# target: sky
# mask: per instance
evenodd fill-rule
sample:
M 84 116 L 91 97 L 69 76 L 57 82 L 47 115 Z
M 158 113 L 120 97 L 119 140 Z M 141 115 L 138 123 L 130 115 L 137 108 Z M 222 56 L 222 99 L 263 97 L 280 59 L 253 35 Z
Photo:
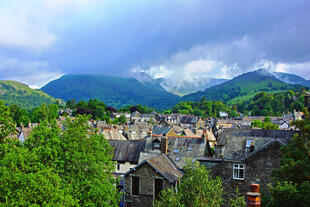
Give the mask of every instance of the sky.
M 251 71 L 262 67 L 271 72 L 284 72 L 296 74 L 310 80 L 310 0 L 161 0 L 22 0 L 0 0 L 0 80 L 16 80 L 27 84 L 34 88 L 39 88 L 51 80 L 58 78 L 64 74 L 82 74 L 86 73 L 103 74 L 117 76 L 129 76 L 134 72 L 144 71 L 156 78 L 165 78 L 170 81 L 189 80 L 202 77 L 217 78 L 231 78 L 245 72 Z

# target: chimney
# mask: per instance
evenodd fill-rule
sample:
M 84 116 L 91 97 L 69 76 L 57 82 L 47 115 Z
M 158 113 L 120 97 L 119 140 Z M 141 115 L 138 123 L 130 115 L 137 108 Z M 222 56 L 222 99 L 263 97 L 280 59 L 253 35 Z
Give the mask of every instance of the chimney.
M 252 141 L 250 145 L 250 153 L 254 151 L 255 150 L 254 141 Z
M 148 132 L 148 136 L 151 137 L 152 137 L 152 129 L 150 128 Z
M 203 129 L 203 133 L 202 137 L 204 138 L 204 142 L 205 144 L 208 140 L 207 130 L 206 132 L 206 130 L 208 129 Z
M 248 192 L 247 195 L 247 207 L 261 207 L 261 200 L 260 185 L 258 184 L 251 184 L 251 192 Z
M 164 135 L 161 139 L 161 152 L 165 154 L 168 154 L 168 137 L 167 137 Z

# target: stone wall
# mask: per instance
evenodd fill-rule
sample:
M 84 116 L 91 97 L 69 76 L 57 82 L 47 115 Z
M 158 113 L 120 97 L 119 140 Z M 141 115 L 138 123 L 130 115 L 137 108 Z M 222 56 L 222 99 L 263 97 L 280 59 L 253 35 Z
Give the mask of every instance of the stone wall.
M 132 202 L 132 207 L 151 207 L 153 202 L 154 186 L 155 178 L 163 178 L 163 189 L 165 189 L 171 187 L 171 184 L 152 168 L 149 164 L 145 163 L 140 166 L 134 171 L 130 174 L 125 175 L 125 186 L 126 202 Z M 136 195 L 130 195 L 131 183 L 131 177 L 134 176 L 138 176 L 139 178 L 139 195 L 135 196 Z
M 238 187 L 240 193 L 245 195 L 249 190 L 249 186 L 253 183 L 257 183 L 261 185 L 261 192 L 267 192 L 268 189 L 267 184 L 272 182 L 271 176 L 272 174 L 272 169 L 280 168 L 279 167 L 280 152 L 279 154 L 280 145 L 278 143 L 274 143 L 261 151 L 260 151 L 246 159 L 245 161 L 241 162 L 225 161 L 211 168 L 211 171 L 214 176 L 220 176 L 222 179 L 224 187 L 225 198 L 227 199 L 231 197 L 235 192 L 236 188 Z M 233 164 L 237 164 L 239 163 L 245 165 L 245 180 L 237 180 L 233 179 Z

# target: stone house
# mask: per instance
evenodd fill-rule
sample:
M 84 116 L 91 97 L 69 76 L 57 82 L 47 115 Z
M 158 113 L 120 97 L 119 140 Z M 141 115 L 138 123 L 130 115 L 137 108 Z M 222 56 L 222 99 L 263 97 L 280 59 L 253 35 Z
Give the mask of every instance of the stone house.
M 141 140 L 145 138 L 149 133 L 150 129 L 150 126 L 144 125 L 131 125 L 127 127 L 126 127 L 124 131 L 124 133 L 125 137 L 129 140 Z
M 153 136 L 147 138 L 145 147 L 144 151 L 140 153 L 139 162 L 148 159 L 155 157 L 161 154 L 166 154 L 169 158 L 178 169 L 183 169 L 187 161 L 191 161 L 210 156 L 210 148 L 209 143 L 206 137 L 187 137 L 179 136 L 173 137 L 163 136 L 159 136 L 155 137 Z
M 281 155 L 279 150 L 281 146 L 287 143 L 297 131 L 278 130 L 244 129 L 223 129 L 218 137 L 218 144 L 215 151 L 215 158 L 212 160 L 201 160 L 205 165 L 209 166 L 213 174 L 222 178 L 226 194 L 228 197 L 235 192 L 236 187 L 238 187 L 241 193 L 246 193 L 248 186 L 253 183 L 259 183 L 263 192 L 267 192 L 267 184 L 272 182 L 271 177 L 273 169 L 279 168 L 279 162 Z
M 114 155 L 112 160 L 117 162 L 115 168 L 115 174 L 120 175 L 124 175 L 125 172 L 129 171 L 129 170 L 137 165 L 139 161 L 140 152 L 144 150 L 146 142 L 142 140 L 138 141 L 138 140 L 131 141 L 115 140 L 109 140 L 109 144 L 113 147 L 114 151 Z
M 127 207 L 147 207 L 151 206 L 154 201 L 159 195 L 161 191 L 165 189 L 170 188 L 176 187 L 180 179 L 183 175 L 183 173 L 177 169 L 173 163 L 169 159 L 166 155 L 162 154 L 153 158 L 145 160 L 141 162 L 136 166 L 127 172 L 125 174 L 125 202 Z
M 190 128 L 191 129 L 196 129 L 194 128 L 200 129 L 204 128 L 206 125 L 205 121 L 200 117 L 195 116 L 191 115 L 185 115 L 181 116 L 180 120 L 181 124 L 184 129 Z
M 133 125 L 149 125 L 149 122 L 155 122 L 155 113 L 146 114 L 142 114 L 137 111 L 132 113 L 131 114 L 130 119 L 130 123 Z

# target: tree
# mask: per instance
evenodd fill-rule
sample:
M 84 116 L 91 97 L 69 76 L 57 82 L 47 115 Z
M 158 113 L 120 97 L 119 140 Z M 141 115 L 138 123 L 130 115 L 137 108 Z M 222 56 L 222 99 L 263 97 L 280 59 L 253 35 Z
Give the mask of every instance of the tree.
M 0 205 L 7 206 L 72 206 L 76 205 L 77 201 L 73 199 L 66 189 L 61 186 L 61 178 L 52 168 L 44 166 L 40 161 L 39 155 L 30 152 L 27 148 L 20 146 L 18 140 L 7 140 L 6 143 L 1 143 L 1 148 L 5 148 L 9 149 L 0 160 Z
M 15 125 L 12 117 L 9 108 L 5 106 L 3 102 L 0 99 L 0 144 L 4 139 L 10 135 L 15 133 Z
M 127 119 L 125 115 L 121 114 L 123 115 L 120 115 L 119 119 L 118 119 L 120 124 L 125 125 L 127 123 Z
M 201 207 L 206 206 L 213 207 L 217 207 L 221 206 L 223 199 L 222 200 L 223 189 L 222 182 L 219 177 L 213 178 L 212 177 L 209 170 L 207 170 L 204 166 L 200 166 L 198 162 L 193 163 L 188 163 L 184 168 L 184 175 L 181 180 L 181 181 L 176 190 L 172 189 L 167 190 L 162 192 L 159 201 L 154 204 L 158 207 L 165 206 L 173 206 L 180 207 L 178 206 L 192 207 Z
M 98 135 L 95 130 L 89 127 L 87 123 L 89 117 L 79 116 L 72 122 L 69 118 L 64 122 L 63 131 L 60 131 L 55 122 L 48 123 L 47 121 L 42 122 L 34 131 L 30 137 L 26 140 L 25 145 L 31 152 L 37 154 L 44 165 L 45 166 L 53 168 L 58 175 L 61 176 L 61 183 L 64 189 L 67 189 L 73 199 L 78 201 L 78 205 L 83 206 L 117 206 L 119 195 L 116 188 L 117 180 L 113 177 L 111 173 L 114 169 L 114 164 L 112 161 L 112 149 L 105 138 L 101 135 Z
M 270 185 L 271 196 L 269 204 L 271 206 L 284 206 L 282 207 L 291 206 L 310 206 L 310 118 L 309 114 L 305 112 L 306 119 L 295 122 L 296 127 L 300 129 L 300 134 L 296 134 L 290 141 L 288 144 L 281 147 L 281 152 L 282 156 L 280 160 L 280 168 L 273 172 L 273 177 L 274 183 Z

